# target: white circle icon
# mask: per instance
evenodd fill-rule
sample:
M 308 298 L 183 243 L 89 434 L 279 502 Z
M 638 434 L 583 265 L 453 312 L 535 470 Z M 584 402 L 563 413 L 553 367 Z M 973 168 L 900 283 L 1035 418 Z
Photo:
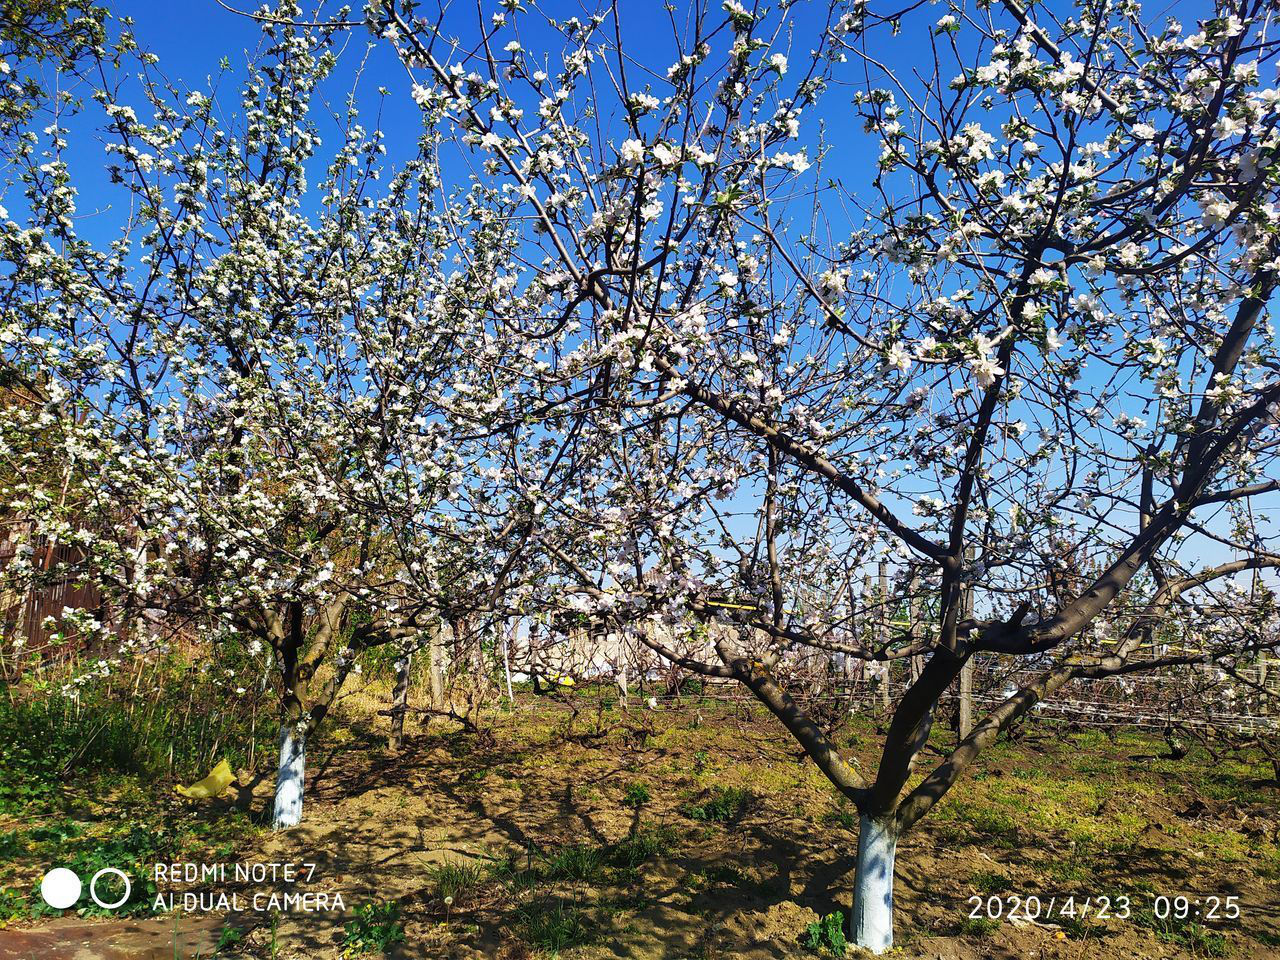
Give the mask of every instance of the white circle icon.
M 41 884 L 41 895 L 48 905 L 57 909 L 68 909 L 80 898 L 82 887 L 81 879 L 72 870 L 60 867 L 48 871 L 43 878 Z
M 97 905 L 104 909 L 114 909 L 123 905 L 129 898 L 131 894 L 131 883 L 127 875 L 117 868 L 108 867 L 99 870 L 92 878 L 90 884 L 90 896 Z M 107 903 L 100 899 L 96 891 L 96 883 L 105 875 L 112 875 L 117 876 L 124 882 L 124 892 L 118 901 Z M 77 879 L 77 892 L 79 883 Z

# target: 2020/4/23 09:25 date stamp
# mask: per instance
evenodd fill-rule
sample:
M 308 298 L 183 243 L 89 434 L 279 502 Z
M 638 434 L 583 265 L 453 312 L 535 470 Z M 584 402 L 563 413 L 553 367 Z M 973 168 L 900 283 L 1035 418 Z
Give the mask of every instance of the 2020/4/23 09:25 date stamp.
M 968 897 L 967 902 L 969 919 L 1010 920 L 1050 922 L 1057 920 L 1128 920 L 1140 911 L 1161 921 L 1232 922 L 1241 917 L 1238 895 L 1143 894 L 1093 895 L 1066 894 L 1050 895 L 1025 895 L 1008 894 Z

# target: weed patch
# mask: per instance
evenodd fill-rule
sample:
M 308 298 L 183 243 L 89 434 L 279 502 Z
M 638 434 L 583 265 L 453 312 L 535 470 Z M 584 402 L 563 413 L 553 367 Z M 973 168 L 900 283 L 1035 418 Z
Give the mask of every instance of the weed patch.
M 967 917 L 956 927 L 956 933 L 961 936 L 968 936 L 984 938 L 990 937 L 1000 927 L 1001 921 L 997 919 L 986 917 Z
M 1173 915 L 1163 918 L 1157 917 L 1149 906 L 1134 911 L 1132 916 L 1135 923 L 1153 931 L 1158 939 L 1183 948 L 1196 957 L 1223 957 L 1227 955 L 1227 942 L 1225 936 L 1187 918 L 1179 918 Z
M 404 942 L 405 936 L 403 925 L 399 922 L 399 906 L 392 902 L 379 904 L 369 903 L 357 909 L 355 918 L 344 925 L 344 957 L 354 957 L 370 954 L 385 954 L 394 944 Z
M 847 949 L 847 941 L 844 929 L 844 914 L 840 911 L 835 911 L 809 924 L 802 939 L 802 944 L 807 950 L 826 953 L 843 958 Z
M 453 905 L 463 905 L 487 877 L 487 872 L 481 864 L 447 861 L 429 868 L 427 872 L 428 879 L 439 899 Z
M 978 871 L 973 874 L 971 881 L 974 887 L 981 893 L 990 895 L 1002 893 L 1010 889 L 1010 880 L 1004 875 L 994 871 Z
M 578 907 L 559 901 L 544 900 L 521 910 L 518 917 L 518 925 L 522 937 L 528 944 L 552 957 L 557 957 L 563 951 L 589 943 L 593 938 L 593 929 L 589 920 Z
M 712 787 L 699 802 L 684 804 L 680 812 L 693 821 L 727 824 L 738 821 L 756 798 L 751 791 L 737 787 Z
M 556 880 L 598 883 L 602 878 L 606 862 L 605 853 L 601 848 L 582 844 L 576 844 L 560 848 L 546 856 L 541 872 L 547 880 Z

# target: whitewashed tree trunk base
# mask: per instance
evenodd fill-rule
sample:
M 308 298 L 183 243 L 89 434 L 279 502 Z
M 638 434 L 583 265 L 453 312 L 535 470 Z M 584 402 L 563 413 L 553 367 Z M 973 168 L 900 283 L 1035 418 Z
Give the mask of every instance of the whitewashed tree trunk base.
M 282 725 L 280 735 L 280 752 L 274 805 L 273 828 L 277 830 L 285 829 L 298 825 L 302 819 L 305 764 L 305 732 L 299 731 L 294 723 L 287 722 Z
M 887 822 L 874 820 L 863 815 L 860 820 L 851 929 L 853 944 L 878 954 L 891 950 L 893 943 L 893 894 L 894 866 L 897 838 L 892 819 Z

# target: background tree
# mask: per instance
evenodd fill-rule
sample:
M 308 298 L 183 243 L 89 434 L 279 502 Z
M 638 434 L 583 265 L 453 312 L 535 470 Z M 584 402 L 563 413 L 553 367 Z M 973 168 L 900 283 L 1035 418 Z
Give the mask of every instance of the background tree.
M 392 172 L 384 169 L 382 135 L 361 126 L 351 91 L 345 113 L 312 115 L 336 81 L 333 31 L 272 23 L 226 119 L 214 94 L 166 82 L 125 31 L 116 43 L 139 69 L 137 83 L 98 57 L 96 90 L 121 232 L 104 242 L 78 233 L 76 176 L 67 143 L 94 135 L 93 107 L 15 140 L 16 177 L 0 241 L 5 270 L 1 337 L 8 366 L 39 383 L 47 402 L 22 406 L 8 425 L 0 457 L 22 475 L 8 506 L 31 521 L 26 536 L 74 542 L 83 556 L 60 574 L 94 582 L 111 601 L 112 622 L 79 617 L 120 663 L 136 652 L 143 638 L 118 629 L 153 610 L 206 639 L 272 652 L 282 721 L 274 824 L 291 827 L 301 817 L 306 738 L 321 723 L 365 648 L 418 635 L 464 579 L 481 607 L 518 568 L 500 559 L 522 514 L 497 504 L 486 471 L 512 444 L 469 391 L 458 361 L 486 350 L 486 332 L 468 322 L 488 239 L 474 235 L 468 252 L 475 268 L 445 269 L 452 242 L 428 130 L 409 160 Z M 3 575 L 19 588 L 36 574 L 30 563 L 13 563 Z M 54 490 L 64 473 L 86 494 L 70 505 Z M 65 470 L 37 470 L 25 452 L 36 447 Z M 331 135 L 339 145 L 322 162 L 317 149 Z

